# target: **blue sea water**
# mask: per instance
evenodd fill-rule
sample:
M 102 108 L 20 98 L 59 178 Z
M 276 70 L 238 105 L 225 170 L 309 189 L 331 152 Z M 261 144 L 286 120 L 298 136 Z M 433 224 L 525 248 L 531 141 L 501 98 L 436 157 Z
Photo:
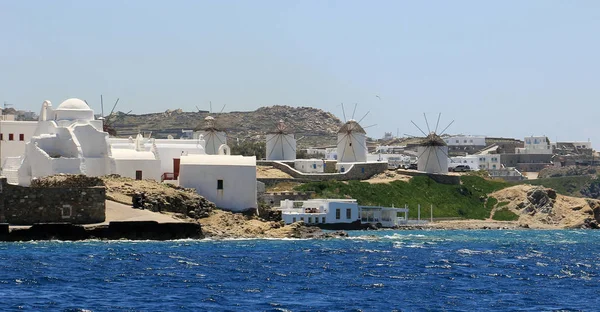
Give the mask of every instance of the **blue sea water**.
M 139 241 L 109 241 L 0 243 L 0 310 L 69 311 L 390 311 L 526 311 L 577 310 L 594 311 L 600 309 L 600 231 L 505 231 L 485 230 L 481 231 L 396 231 L 352 232 L 350 239 L 310 240 L 187 240 L 163 242 Z

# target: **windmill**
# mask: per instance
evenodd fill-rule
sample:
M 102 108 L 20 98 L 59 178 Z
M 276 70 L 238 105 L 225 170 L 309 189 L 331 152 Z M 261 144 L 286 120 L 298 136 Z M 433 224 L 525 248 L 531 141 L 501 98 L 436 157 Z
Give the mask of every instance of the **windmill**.
M 283 120 L 280 120 L 277 125 L 274 131 L 267 133 L 266 138 L 266 160 L 296 160 L 296 141 L 294 137 L 294 134 L 289 132 L 288 129 Z
M 226 133 L 217 128 L 215 118 L 210 115 L 204 118 L 204 125 L 198 126 L 194 129 L 194 138 L 199 138 L 200 135 L 202 135 L 205 142 L 205 150 L 206 154 L 213 155 L 218 155 L 220 150 L 221 146 L 227 144 L 227 140 Z M 212 103 L 210 103 L 210 112 L 212 115 Z M 222 112 L 226 105 L 224 105 L 220 112 Z M 201 111 L 197 106 L 199 114 Z
M 337 152 L 338 156 L 337 159 L 339 163 L 366 162 L 367 160 L 367 155 L 368 151 L 366 143 L 366 133 L 365 128 L 369 128 L 367 127 L 363 128 L 359 123 L 370 113 L 368 112 L 358 121 L 354 120 L 354 114 L 356 110 L 356 103 L 354 109 L 352 116 L 352 118 L 345 122 L 338 131 Z M 344 119 L 346 118 L 343 103 L 342 108 Z
M 121 120 L 131 113 L 132 111 L 125 113 L 119 112 L 115 113 L 114 111 L 120 99 L 118 97 L 112 108 L 110 113 L 106 117 L 104 114 L 103 96 L 100 94 L 101 102 L 101 117 L 103 121 L 103 131 L 108 133 L 109 135 L 114 137 L 117 136 L 117 131 L 114 129 L 113 124 Z M 86 102 L 87 105 L 87 101 Z
M 425 137 L 421 139 L 420 143 L 418 145 L 417 170 L 429 173 L 439 173 L 444 174 L 448 173 L 448 147 L 445 141 L 441 137 L 443 134 L 454 121 L 450 122 L 439 135 L 437 134 L 441 113 L 439 113 L 435 129 L 431 131 L 426 115 L 423 113 L 429 134 L 427 134 L 415 123 L 411 119 L 411 122 Z

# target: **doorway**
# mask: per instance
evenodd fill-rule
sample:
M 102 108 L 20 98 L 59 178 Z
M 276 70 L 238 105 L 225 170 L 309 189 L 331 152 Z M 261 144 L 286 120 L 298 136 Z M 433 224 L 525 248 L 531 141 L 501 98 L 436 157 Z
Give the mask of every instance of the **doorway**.
M 142 171 L 140 170 L 136 170 L 136 180 L 142 180 L 143 174 L 142 176 Z

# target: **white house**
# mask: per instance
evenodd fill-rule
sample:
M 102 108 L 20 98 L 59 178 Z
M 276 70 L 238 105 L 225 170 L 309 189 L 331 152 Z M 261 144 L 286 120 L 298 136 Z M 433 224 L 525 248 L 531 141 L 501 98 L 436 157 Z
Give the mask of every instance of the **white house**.
M 239 212 L 253 208 L 257 208 L 257 199 L 256 158 L 253 156 L 249 157 L 234 155 L 185 155 L 181 156 L 179 180 L 179 185 L 188 188 L 195 188 L 198 193 L 214 203 L 219 207 L 223 209 Z
M 138 134 L 135 140 L 131 140 L 133 147 L 131 148 L 116 148 L 111 145 L 111 152 L 115 165 L 115 172 L 124 177 L 140 180 L 143 179 L 151 179 L 160 181 L 163 172 L 161 168 L 161 161 L 156 147 L 153 143 L 148 151 L 145 146 L 145 140 L 140 133 Z
M 300 201 L 282 200 L 279 208 L 282 212 L 282 220 L 287 224 L 302 221 L 308 224 L 316 225 L 321 224 L 334 224 L 367 223 L 384 227 L 393 227 L 407 222 L 408 209 L 404 208 L 365 206 L 359 206 L 355 199 L 310 199 L 312 200 Z M 399 217 L 398 213 L 404 213 L 404 216 Z
M 16 121 L 14 115 L 9 115 L 0 114 L 0 166 L 3 166 L 7 158 L 11 158 L 20 157 L 25 152 L 25 145 L 31 138 L 37 126 L 37 121 Z
M 468 136 L 462 135 L 464 136 L 454 136 L 446 138 L 444 140 L 448 146 L 486 146 L 486 137 L 484 136 Z
M 294 168 L 297 170 L 301 172 L 308 173 L 323 173 L 325 170 L 325 161 L 321 159 L 296 159 L 294 162 Z
M 312 199 L 314 200 L 298 201 L 284 200 L 280 202 L 280 208 L 282 212 L 282 219 L 287 225 L 298 221 L 303 221 L 308 224 L 317 224 L 352 223 L 360 220 L 358 206 L 355 199 Z
M 464 156 L 458 156 L 450 157 L 449 162 L 448 164 L 449 168 L 454 168 L 459 165 L 468 165 L 471 170 L 476 170 L 480 169 L 480 156 L 478 155 L 468 155 Z
M 480 155 L 474 155 L 472 156 L 477 156 L 479 160 L 479 169 L 490 170 L 500 169 L 502 168 L 501 161 L 501 154 L 482 154 Z
M 549 139 L 545 136 L 532 136 L 524 138 L 524 148 L 517 148 L 516 151 L 517 154 L 552 154 L 553 152 L 552 146 Z
M 205 142 L 201 136 L 195 139 L 164 139 L 144 138 L 138 135 L 142 142 L 142 148 L 139 150 L 149 152 L 154 150 L 160 156 L 157 168 L 160 172 L 157 180 L 177 180 L 180 168 L 180 158 L 184 155 L 205 154 L 204 146 Z M 122 150 L 134 150 L 136 144 L 134 138 L 109 138 L 110 143 L 113 156 L 117 155 Z

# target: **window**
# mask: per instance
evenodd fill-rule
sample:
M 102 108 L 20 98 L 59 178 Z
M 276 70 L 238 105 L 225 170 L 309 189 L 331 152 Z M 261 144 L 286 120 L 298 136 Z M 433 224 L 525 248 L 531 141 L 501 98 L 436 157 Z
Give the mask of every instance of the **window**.
M 467 140 L 464 140 L 464 143 L 467 143 Z
M 0 141 L 4 140 L 3 137 L 3 133 L 0 133 Z
M 308 223 L 312 223 L 312 217 L 308 217 Z
M 326 223 L 326 217 L 322 217 L 322 223 Z
M 217 190 L 223 190 L 223 180 L 217 180 Z
M 9 133 L 9 141 L 13 141 L 14 139 L 14 134 L 13 133 Z
M 341 213 L 340 209 L 336 209 L 336 220 L 339 220 L 341 217 Z
M 296 221 L 296 217 L 293 217 L 292 222 L 293 223 L 297 222 Z
M 303 221 L 304 221 L 304 217 L 301 217 L 300 220 Z
M 347 209 L 346 210 L 346 219 L 351 219 L 352 217 L 352 212 L 350 208 L 349 208 Z
M 19 141 L 24 141 L 25 139 L 24 138 L 24 134 L 19 134 Z
M 459 140 L 456 140 L 456 143 L 459 143 Z
M 319 218 L 317 217 L 315 217 L 315 223 L 319 223 Z

